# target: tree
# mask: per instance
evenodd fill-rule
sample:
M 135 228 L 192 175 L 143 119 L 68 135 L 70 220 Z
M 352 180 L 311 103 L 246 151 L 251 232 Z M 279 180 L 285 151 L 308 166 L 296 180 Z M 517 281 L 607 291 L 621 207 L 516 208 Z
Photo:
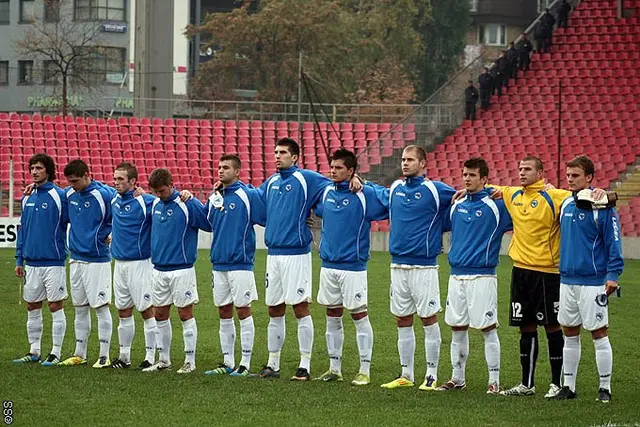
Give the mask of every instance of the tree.
M 209 15 L 202 26 L 188 28 L 187 33 L 192 36 L 199 32 L 212 45 L 221 46 L 212 60 L 202 65 L 191 86 L 191 92 L 201 98 L 232 98 L 234 89 L 245 88 L 257 90 L 259 99 L 270 101 L 292 101 L 296 99 L 298 87 L 298 59 L 302 52 L 305 72 L 317 83 L 323 96 L 322 102 L 341 102 L 364 99 L 374 102 L 406 103 L 412 100 L 414 95 L 412 78 L 415 74 L 410 67 L 420 53 L 420 36 L 407 21 L 413 23 L 413 15 L 420 4 L 429 4 L 429 0 L 262 0 L 257 13 L 249 13 L 250 1 L 245 1 L 241 7 L 229 13 Z
M 44 62 L 41 71 L 43 81 L 51 85 L 55 94 L 60 93 L 60 108 L 63 115 L 68 113 L 71 88 L 77 93 L 96 90 L 103 82 L 96 78 L 98 74 L 94 66 L 97 61 L 107 63 L 111 61 L 121 61 L 121 58 L 115 58 L 109 49 L 100 47 L 101 35 L 99 22 L 93 21 L 73 21 L 73 14 L 68 11 L 72 6 L 71 0 L 45 0 L 45 15 L 42 20 L 34 16 L 20 39 L 13 41 L 14 50 L 20 57 Z
M 469 11 L 469 0 L 431 0 L 431 10 L 426 13 L 430 16 L 425 19 L 420 19 L 416 26 L 417 31 L 421 34 L 424 49 L 414 65 L 419 75 L 417 86 L 417 92 L 420 100 L 425 100 L 438 88 L 446 82 L 451 74 L 460 66 L 460 60 L 466 44 L 466 37 L 470 22 Z

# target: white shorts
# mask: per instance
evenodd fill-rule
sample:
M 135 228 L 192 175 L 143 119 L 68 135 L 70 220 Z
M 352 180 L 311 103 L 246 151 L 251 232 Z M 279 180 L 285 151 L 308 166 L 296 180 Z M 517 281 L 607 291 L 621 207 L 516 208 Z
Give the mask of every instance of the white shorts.
M 391 313 L 398 317 L 410 316 L 417 313 L 422 318 L 430 317 L 441 311 L 438 270 L 437 266 L 425 268 L 405 266 L 391 266 L 391 280 L 390 305 Z
M 157 307 L 168 306 L 173 304 L 178 308 L 182 308 L 199 302 L 195 267 L 171 271 L 165 271 L 153 270 L 153 305 Z
M 254 272 L 247 270 L 223 271 L 214 271 L 212 275 L 212 283 L 214 303 L 218 308 L 232 303 L 236 307 L 247 307 L 251 305 L 251 302 L 257 300 L 258 296 L 256 286 Z
M 267 306 L 275 306 L 283 304 L 290 305 L 296 305 L 303 302 L 312 302 L 312 268 L 311 253 L 296 255 L 267 255 L 267 261 L 265 286 L 266 288 L 265 301 Z
M 366 309 L 368 300 L 367 271 L 349 271 L 322 267 L 320 273 L 320 279 L 319 290 L 317 299 L 319 304 L 332 308 L 343 307 L 351 311 L 359 309 Z
M 592 331 L 608 326 L 608 309 L 607 304 L 608 300 L 604 297 L 605 291 L 605 286 L 588 286 L 560 284 L 560 299 L 559 306 L 558 321 L 562 326 L 569 327 L 574 327 L 582 324 L 585 330 Z
M 469 326 L 476 329 L 484 329 L 497 323 L 497 277 L 484 275 L 464 276 L 451 275 L 449 279 L 448 291 L 445 314 L 445 322 L 451 326 Z
M 89 305 L 93 308 L 97 308 L 110 303 L 112 298 L 111 282 L 112 280 L 111 263 L 107 262 L 93 263 L 71 259 L 70 264 L 70 278 L 72 302 L 74 306 L 80 306 Z
M 24 266 L 25 274 L 23 296 L 24 300 L 29 303 L 35 303 L 44 301 L 45 299 L 51 302 L 55 302 L 64 300 L 68 298 L 66 283 L 66 270 L 64 266 L 28 266 Z
M 127 261 L 115 260 L 113 284 L 114 282 L 115 305 L 118 310 L 128 309 L 134 307 L 141 313 L 152 306 L 153 267 L 149 258 L 144 260 L 133 260 Z

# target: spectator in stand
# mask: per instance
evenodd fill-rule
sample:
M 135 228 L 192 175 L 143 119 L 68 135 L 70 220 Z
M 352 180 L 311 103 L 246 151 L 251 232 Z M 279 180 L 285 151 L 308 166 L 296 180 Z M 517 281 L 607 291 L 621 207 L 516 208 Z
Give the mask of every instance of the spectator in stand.
M 556 20 L 551 13 L 550 14 L 549 8 L 546 8 L 544 13 L 540 20 L 540 22 L 549 27 L 550 27 L 552 31 L 555 24 L 556 24 Z
M 490 103 L 490 97 L 492 93 L 493 87 L 493 81 L 492 77 L 489 72 L 489 68 L 485 66 L 483 73 L 478 77 L 479 85 L 479 96 L 482 110 L 488 110 Z
M 502 74 L 497 64 L 497 60 L 496 60 L 493 67 L 489 70 L 492 78 L 492 90 L 491 95 L 496 94 L 501 97 L 502 93 Z
M 506 52 L 506 56 L 509 62 L 510 69 L 511 73 L 509 77 L 517 81 L 518 73 L 518 65 L 519 53 L 515 47 L 514 42 L 510 42 L 509 48 Z
M 572 8 L 570 4 L 565 0 L 561 0 L 561 1 L 558 7 L 558 17 L 557 19 L 558 23 L 558 27 L 568 28 L 568 16 Z
M 476 117 L 476 104 L 478 100 L 479 96 L 477 89 L 475 88 L 472 80 L 468 80 L 468 86 L 465 90 L 465 115 L 466 119 L 474 121 Z
M 526 34 L 522 33 L 521 38 L 516 47 L 519 54 L 519 69 L 524 71 L 529 70 L 530 66 L 530 54 L 533 49 L 533 47 Z
M 542 19 L 538 24 L 536 32 L 537 47 L 538 53 L 550 53 L 551 41 L 553 27 L 549 25 L 549 22 L 544 22 Z
M 496 65 L 500 72 L 502 86 L 507 90 L 508 88 L 508 83 L 512 73 L 510 63 L 507 55 L 507 51 L 505 49 L 500 55 L 497 61 L 496 60 Z

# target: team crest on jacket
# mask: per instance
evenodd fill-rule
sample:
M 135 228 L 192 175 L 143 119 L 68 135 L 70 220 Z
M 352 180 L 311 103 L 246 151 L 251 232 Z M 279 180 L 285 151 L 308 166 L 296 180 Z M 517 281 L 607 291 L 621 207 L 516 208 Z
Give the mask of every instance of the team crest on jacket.
M 579 213 L 578 217 L 579 217 L 580 220 L 584 220 L 585 218 L 585 214 L 583 213 Z
M 349 203 L 350 203 L 348 199 L 344 199 L 343 198 L 342 203 L 345 207 L 349 205 Z
M 173 210 L 171 209 L 167 209 L 166 214 L 167 212 L 167 216 L 172 216 L 173 214 Z
M 534 208 L 536 208 L 538 206 L 538 202 L 537 200 L 533 200 L 531 203 L 531 207 Z
M 43 209 L 47 209 L 48 208 L 48 204 L 45 202 L 44 201 L 41 205 L 42 210 Z
M 481 210 L 477 210 L 475 213 L 476 217 L 481 217 L 483 214 Z
M 422 196 L 423 195 L 419 192 L 416 192 L 414 196 L 416 200 L 420 200 Z
M 234 210 L 236 207 L 235 203 L 230 203 L 229 205 L 229 209 L 232 210 Z
M 91 204 L 89 203 L 91 202 L 87 201 L 84 203 L 84 207 L 87 208 L 89 208 Z
M 285 187 L 285 189 L 288 193 L 289 190 L 290 192 L 292 188 L 291 184 L 287 184 Z
M 131 205 L 126 205 L 124 209 L 127 213 L 128 212 L 131 210 Z

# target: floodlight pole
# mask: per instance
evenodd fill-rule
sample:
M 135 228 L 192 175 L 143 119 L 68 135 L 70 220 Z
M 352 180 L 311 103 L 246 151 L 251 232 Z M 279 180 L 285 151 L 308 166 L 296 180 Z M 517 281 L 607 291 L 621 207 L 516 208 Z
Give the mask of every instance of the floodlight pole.
M 563 104 L 562 99 L 563 87 L 562 83 L 562 79 L 559 79 L 559 87 L 558 110 L 558 124 L 557 147 L 557 187 L 560 188 L 561 186 L 561 167 L 562 145 L 561 141 L 562 121 L 562 106 Z
M 299 53 L 298 74 L 298 83 L 297 106 L 297 122 L 298 124 L 297 137 L 299 144 L 301 141 L 301 114 L 302 92 L 302 74 L 303 70 L 302 65 L 302 59 L 303 53 L 301 49 Z

